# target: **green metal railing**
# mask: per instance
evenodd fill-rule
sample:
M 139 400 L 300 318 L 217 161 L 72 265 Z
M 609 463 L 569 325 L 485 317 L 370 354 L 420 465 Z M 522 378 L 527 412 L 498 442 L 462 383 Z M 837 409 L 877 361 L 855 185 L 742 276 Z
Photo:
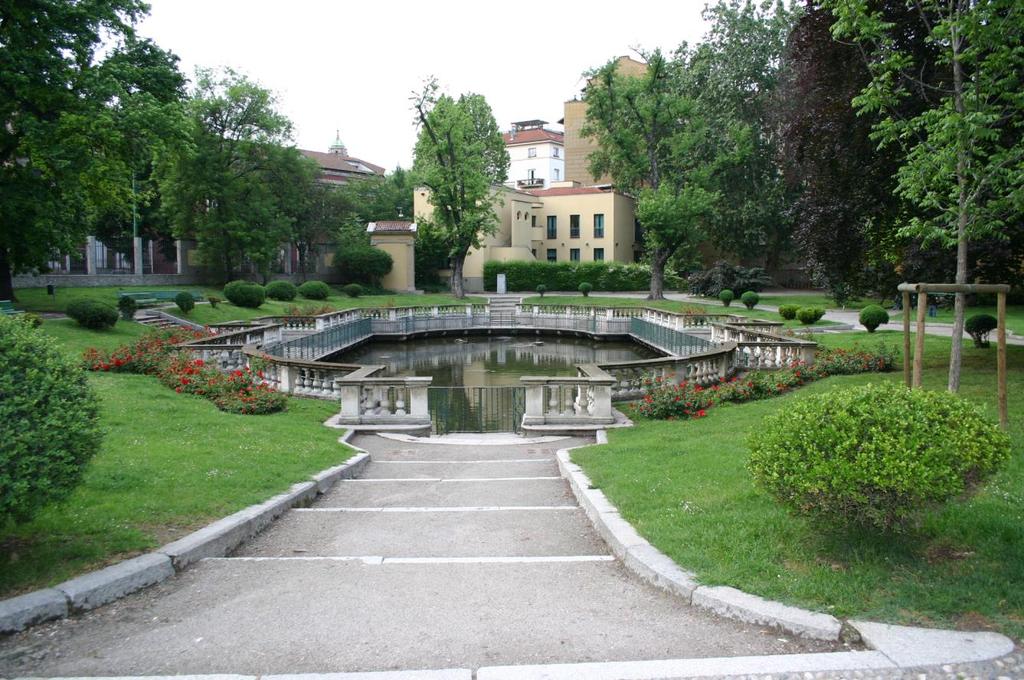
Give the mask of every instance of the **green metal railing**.
M 521 386 L 483 386 L 479 387 L 428 387 L 428 407 L 434 433 L 441 434 L 460 432 L 520 432 L 525 410 L 525 388 Z
M 641 341 L 654 346 L 672 355 L 683 356 L 705 351 L 712 347 L 712 343 L 702 338 L 635 317 L 630 320 L 630 334 Z
M 271 344 L 264 348 L 264 352 L 285 358 L 293 358 L 309 360 L 314 360 L 344 348 L 356 342 L 372 335 L 371 318 L 362 318 L 315 333 L 284 342 Z

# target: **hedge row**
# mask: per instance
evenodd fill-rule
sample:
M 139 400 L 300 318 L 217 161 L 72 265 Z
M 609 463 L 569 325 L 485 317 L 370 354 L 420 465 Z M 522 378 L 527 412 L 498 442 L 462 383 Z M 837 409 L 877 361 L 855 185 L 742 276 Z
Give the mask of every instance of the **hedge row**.
M 582 283 L 589 283 L 595 291 L 628 291 L 645 290 L 649 288 L 651 274 L 649 266 L 640 264 L 626 264 L 611 262 L 495 262 L 491 261 L 484 264 L 484 284 L 487 291 L 496 291 L 497 274 L 502 273 L 506 274 L 508 291 L 535 291 L 538 285 L 545 285 L 549 291 L 576 291 Z M 675 274 L 666 273 L 665 288 L 678 289 L 683 283 Z

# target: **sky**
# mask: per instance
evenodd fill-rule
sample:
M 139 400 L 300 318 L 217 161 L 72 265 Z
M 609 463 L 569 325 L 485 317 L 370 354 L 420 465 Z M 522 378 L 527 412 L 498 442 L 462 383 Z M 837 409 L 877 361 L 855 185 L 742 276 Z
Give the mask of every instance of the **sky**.
M 563 102 L 579 94 L 583 72 L 622 54 L 635 55 L 634 48 L 673 50 L 682 42 L 698 42 L 705 29 L 701 14 L 706 0 L 555 3 L 365 0 L 361 2 L 302 0 L 150 0 L 151 12 L 139 25 L 139 33 L 178 55 L 182 71 L 191 76 L 197 67 L 227 66 L 245 74 L 278 96 L 278 109 L 293 121 L 293 139 L 298 148 L 326 151 L 338 132 L 351 155 L 393 170 L 396 165 L 410 168 L 416 133 L 409 98 L 431 76 L 436 76 L 443 90 L 453 95 L 471 91 L 486 96 L 501 130 L 508 129 L 512 121 L 542 119 L 554 125 L 562 116 Z

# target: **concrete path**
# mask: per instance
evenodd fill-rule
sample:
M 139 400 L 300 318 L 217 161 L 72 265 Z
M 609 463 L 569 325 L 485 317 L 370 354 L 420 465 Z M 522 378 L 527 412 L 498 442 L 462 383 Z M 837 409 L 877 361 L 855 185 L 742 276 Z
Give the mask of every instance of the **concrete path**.
M 775 631 L 715 617 L 637 579 L 609 554 L 556 470 L 554 450 L 583 442 L 571 440 L 523 445 L 437 446 L 364 435 L 353 443 L 370 451 L 373 460 L 358 479 L 341 482 L 311 507 L 293 510 L 231 557 L 206 560 L 164 583 L 87 614 L 41 626 L 0 641 L 0 676 L 121 676 L 224 673 L 271 674 L 459 668 L 477 669 L 483 666 L 720 657 L 835 651 L 836 645 L 797 639 Z

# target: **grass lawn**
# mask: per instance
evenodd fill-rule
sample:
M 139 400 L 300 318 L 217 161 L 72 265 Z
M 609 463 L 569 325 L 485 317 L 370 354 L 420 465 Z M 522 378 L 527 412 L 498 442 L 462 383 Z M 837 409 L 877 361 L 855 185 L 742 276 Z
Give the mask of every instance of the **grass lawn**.
M 1007 329 L 1011 332 L 1020 335 L 1024 335 L 1024 305 L 1007 305 L 1006 314 Z M 937 309 L 937 317 L 927 317 L 927 321 L 952 324 L 954 320 L 952 307 Z M 967 307 L 965 319 L 977 314 L 988 314 L 997 318 L 996 306 Z M 916 309 L 912 313 L 912 324 L 916 318 Z M 995 336 L 994 332 L 989 335 L 994 344 Z M 897 312 L 897 316 L 901 313 Z
M 287 412 L 264 416 L 244 416 L 219 412 L 210 401 L 169 391 L 152 377 L 120 374 L 89 374 L 98 395 L 105 435 L 102 447 L 87 469 L 83 482 L 65 502 L 45 508 L 34 520 L 22 526 L 0 526 L 0 598 L 56 583 L 83 572 L 155 548 L 209 522 L 288 489 L 290 485 L 348 458 L 352 451 L 337 442 L 339 431 L 323 427 L 321 423 L 337 410 L 332 402 L 290 398 Z M 138 325 L 120 322 L 108 335 L 78 328 L 69 321 L 48 321 L 42 327 L 76 353 L 91 345 L 113 346 L 134 336 Z
M 525 298 L 523 304 L 573 305 L 607 307 L 629 307 L 644 306 L 676 312 L 691 310 L 698 310 L 710 313 L 725 313 L 771 321 L 781 321 L 787 327 L 806 327 L 797 320 L 785 320 L 775 312 L 764 310 L 749 310 L 736 300 L 728 309 L 719 304 L 703 304 L 686 301 L 663 300 L 653 301 L 637 298 L 589 296 L 576 295 L 562 296 L 545 295 L 543 298 L 536 296 Z M 836 323 L 820 319 L 814 326 L 830 326 Z
M 792 517 L 754 487 L 745 466 L 748 456 L 746 441 L 763 417 L 808 394 L 880 380 L 901 380 L 902 373 L 831 377 L 774 400 L 717 406 L 703 419 L 683 422 L 641 421 L 633 428 L 609 431 L 610 443 L 574 452 L 573 457 L 643 536 L 706 584 L 727 584 L 758 595 L 836 615 L 932 626 L 999 630 L 1019 640 L 1024 639 L 1024 402 L 1024 347 L 1008 348 L 1011 434 L 1014 448 L 1012 460 L 984 490 L 966 502 L 956 503 L 928 514 L 920 531 L 892 541 L 873 534 L 821 534 L 801 519 Z M 966 346 L 961 393 L 980 405 L 991 419 L 995 420 L 995 351 Z M 925 384 L 928 389 L 945 389 L 949 339 L 927 337 Z M 860 334 L 841 334 L 818 338 L 829 346 L 850 346 L 858 341 L 868 347 L 873 341 Z M 900 342 L 899 332 L 879 332 L 876 337 L 892 345 Z
M 16 299 L 14 306 L 19 309 L 36 312 L 64 312 L 70 302 L 81 299 L 94 299 L 116 306 L 119 291 L 174 290 L 197 292 L 204 296 L 213 295 L 223 298 L 222 292 L 216 288 L 200 286 L 137 286 L 67 287 L 58 286 L 54 297 L 47 295 L 45 288 L 20 288 L 15 290 Z
M 862 298 L 854 299 L 847 302 L 845 307 L 836 304 L 830 296 L 823 294 L 766 295 L 762 293 L 759 304 L 774 306 L 793 304 L 801 306 L 810 306 L 833 309 L 858 310 L 868 305 L 876 304 L 886 307 L 891 305 L 893 299 Z

